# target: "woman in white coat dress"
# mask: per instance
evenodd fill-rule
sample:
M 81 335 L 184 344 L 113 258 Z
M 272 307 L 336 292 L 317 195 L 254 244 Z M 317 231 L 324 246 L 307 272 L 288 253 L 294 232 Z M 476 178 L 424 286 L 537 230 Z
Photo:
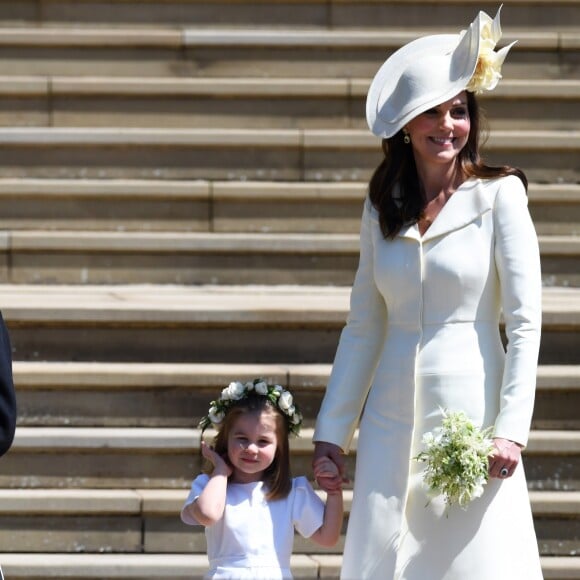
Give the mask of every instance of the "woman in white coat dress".
M 383 139 L 385 158 L 372 177 L 362 216 L 360 260 L 351 295 L 351 311 L 341 337 L 314 435 L 315 457 L 330 456 L 344 474 L 344 459 L 360 421 L 353 500 L 343 560 L 342 578 L 350 580 L 539 580 L 542 574 L 523 466 L 520 461 L 521 450 L 526 444 L 532 415 L 541 323 L 541 281 L 537 238 L 527 208 L 525 175 L 517 169 L 484 165 L 478 152 L 479 114 L 474 92 L 495 88 L 509 46 L 496 53 L 494 48 L 501 35 L 499 11 L 494 20 L 481 11 L 468 30 L 458 35 L 438 35 L 421 38 L 401 48 L 385 62 L 373 80 L 367 97 L 367 119 L 372 132 Z M 490 479 L 482 497 L 473 500 L 465 510 L 453 506 L 447 513 L 442 499 L 429 500 L 421 477 L 424 465 L 412 459 L 422 450 L 422 436 L 441 424 L 441 409 L 464 411 L 477 425 L 493 428 L 494 451 L 489 460 Z M 498 328 L 502 311 L 508 343 L 504 352 Z M 322 487 L 331 490 L 335 481 L 318 479 Z

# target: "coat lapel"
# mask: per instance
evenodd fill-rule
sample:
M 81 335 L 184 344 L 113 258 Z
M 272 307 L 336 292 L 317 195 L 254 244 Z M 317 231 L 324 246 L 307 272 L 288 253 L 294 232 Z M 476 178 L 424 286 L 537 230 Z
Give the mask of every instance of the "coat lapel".
M 408 226 L 404 226 L 397 235 L 397 237 L 401 237 L 415 240 L 419 242 L 421 241 L 421 237 L 418 228 L 416 224 Z
M 447 202 L 421 239 L 417 225 L 406 226 L 399 232 L 399 236 L 425 242 L 463 227 L 472 222 L 481 215 L 492 209 L 492 203 L 480 179 L 473 179 L 463 183 Z

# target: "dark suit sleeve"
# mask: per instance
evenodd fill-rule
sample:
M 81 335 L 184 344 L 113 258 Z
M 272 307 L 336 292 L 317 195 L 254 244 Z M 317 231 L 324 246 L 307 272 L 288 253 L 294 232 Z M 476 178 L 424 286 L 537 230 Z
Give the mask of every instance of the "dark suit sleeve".
M 16 400 L 13 382 L 12 367 L 12 355 L 9 335 L 3 319 L 0 312 L 0 455 L 4 455 L 9 450 L 14 438 L 16 423 Z

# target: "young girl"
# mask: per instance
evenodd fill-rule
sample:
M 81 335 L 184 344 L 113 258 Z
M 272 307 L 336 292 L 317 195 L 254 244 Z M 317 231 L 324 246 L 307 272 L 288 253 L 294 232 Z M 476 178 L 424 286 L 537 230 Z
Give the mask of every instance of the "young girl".
M 323 546 L 334 546 L 341 532 L 343 513 L 342 489 L 328 492 L 326 506 L 313 490 L 306 477 L 290 478 L 289 434 L 298 434 L 303 417 L 294 404 L 292 394 L 278 385 L 272 385 L 259 378 L 245 384 L 236 381 L 223 390 L 219 400 L 212 401 L 208 415 L 199 423 L 202 430 L 213 424 L 219 430 L 212 448 L 202 442 L 201 451 L 212 467 L 211 474 L 202 474 L 195 478 L 180 516 L 185 524 L 205 526 L 210 569 L 205 578 L 291 579 L 290 562 L 295 528 L 300 534 Z M 336 478 L 338 474 L 334 462 L 322 457 L 314 466 L 315 478 Z

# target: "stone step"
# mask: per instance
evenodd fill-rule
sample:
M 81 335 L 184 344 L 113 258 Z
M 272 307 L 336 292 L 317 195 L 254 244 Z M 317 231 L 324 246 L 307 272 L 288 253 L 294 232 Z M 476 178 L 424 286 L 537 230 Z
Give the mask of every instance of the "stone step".
M 96 25 L 115 26 L 121 25 L 154 26 L 161 24 L 207 26 L 252 26 L 279 27 L 281 22 L 286 26 L 333 28 L 392 26 L 404 28 L 425 25 L 427 13 L 430 26 L 465 26 L 481 8 L 493 16 L 498 5 L 487 1 L 465 0 L 460 3 L 451 0 L 444 1 L 422 0 L 391 0 L 380 2 L 369 0 L 362 2 L 355 0 L 251 0 L 148 0 L 144 9 L 142 0 L 109 0 L 105 2 L 93 0 L 63 0 L 55 1 L 27 0 L 4 0 L 0 12 L 0 20 L 6 22 L 50 25 L 88 23 Z M 507 25 L 566 28 L 578 22 L 577 0 L 558 0 L 551 2 L 505 0 L 502 20 Z
M 248 129 L 60 128 L 0 128 L 0 177 L 85 178 L 131 178 L 322 181 L 366 181 L 381 159 L 380 141 L 366 130 Z M 530 131 L 504 130 L 491 133 L 484 150 L 487 161 L 492 164 L 508 163 L 522 168 L 532 182 L 579 182 L 580 170 L 577 162 L 580 150 L 580 131 Z
M 199 446 L 201 434 L 200 429 L 156 428 L 88 428 L 64 427 L 17 427 L 13 448 L 3 457 L 3 469 L 0 475 L 0 487 L 11 488 L 154 488 L 187 489 L 191 482 L 192 474 L 201 472 L 202 462 Z M 532 432 L 524 454 L 529 489 L 544 491 L 580 491 L 580 431 L 560 431 L 545 430 Z M 312 429 L 305 428 L 300 438 L 291 440 L 292 469 L 294 473 L 311 473 Z M 356 437 L 352 452 L 347 458 L 347 471 L 353 478 L 356 449 Z M 210 440 L 212 433 L 207 431 L 206 436 Z
M 212 213 L 221 210 L 223 204 L 220 200 L 217 185 L 207 181 L 152 180 L 48 179 L 9 178 L 0 180 L 0 211 L 3 229 L 43 229 L 47 230 L 76 229 L 83 231 L 99 230 L 136 231 L 213 231 L 220 221 Z
M 205 539 L 201 528 L 187 528 L 183 534 L 183 527 L 174 515 L 180 511 L 186 494 L 180 490 L 141 490 L 143 503 L 142 512 L 146 522 L 144 527 L 149 534 L 144 540 L 145 551 L 168 552 L 173 550 L 205 553 Z M 580 494 L 576 492 L 543 492 L 531 491 L 530 496 L 540 552 L 544 556 L 561 556 L 576 555 L 580 520 Z M 296 535 L 294 547 L 295 552 L 308 554 L 321 553 L 341 553 L 344 546 L 344 534 L 352 501 L 352 490 L 344 490 L 345 506 L 345 524 L 343 528 L 343 535 L 337 546 L 330 549 L 324 549 Z
M 18 396 L 19 426 L 124 427 L 195 427 L 206 412 L 210 401 L 232 381 L 264 377 L 270 382 L 283 385 L 294 393 L 305 418 L 304 426 L 313 427 L 331 370 L 331 364 L 285 365 L 165 363 L 33 362 L 15 361 L 14 374 Z M 532 425 L 533 429 L 580 429 L 580 419 L 577 413 L 580 402 L 580 365 L 544 365 L 539 367 L 535 407 Z
M 359 233 L 363 199 L 367 192 L 367 184 L 363 182 L 249 182 L 212 182 L 211 211 L 212 220 L 208 225 L 208 230 L 218 232 L 230 231 L 267 232 L 299 232 Z M 580 185 L 573 183 L 555 183 L 549 184 L 532 182 L 529 186 L 529 208 L 539 234 L 580 234 Z M 9 215 L 10 211 L 4 211 L 4 216 Z
M 364 106 L 370 79 L 258 78 L 232 78 L 66 77 L 7 77 L 0 78 L 0 126 L 74 127 L 79 126 L 108 127 L 132 127 L 295 128 L 351 128 L 366 129 Z M 577 79 L 527 80 L 504 79 L 494 92 L 483 93 L 480 99 L 491 129 L 580 130 L 580 83 Z
M 530 496 L 534 517 L 534 522 L 539 545 L 540 553 L 547 555 L 578 556 L 578 548 L 580 537 L 580 528 L 577 524 L 578 508 L 580 504 L 575 496 L 578 492 L 547 492 L 545 496 L 543 492 L 531 492 Z M 562 535 L 566 530 L 569 534 L 568 539 L 561 541 Z
M 328 363 L 333 360 L 339 335 L 347 316 L 350 291 L 349 287 L 293 286 L 220 286 L 122 285 L 106 286 L 0 285 L 0 304 L 11 333 L 15 360 L 151 362 L 306 363 Z M 544 288 L 543 330 L 540 364 L 578 364 L 577 335 L 580 322 L 580 292 L 576 288 Z
M 206 554 L 206 543 L 202 528 L 192 528 L 181 523 L 178 515 L 187 496 L 188 490 L 146 489 L 21 489 L 7 490 L 0 490 L 0 521 L 4 532 L 0 532 L 0 553 L 26 552 L 31 553 L 69 553 L 79 551 L 80 545 L 85 553 L 173 553 Z M 531 491 L 530 496 L 539 549 L 542 556 L 572 556 L 576 553 L 580 521 L 580 492 L 544 492 Z M 325 550 L 295 534 L 294 553 L 313 555 L 320 552 L 341 554 L 344 546 L 344 534 L 352 501 L 352 490 L 345 490 L 345 523 L 341 540 L 336 546 Z
M 66 578 L 104 580 L 110 580 L 122 578 L 134 580 L 149 580 L 162 578 L 166 580 L 188 579 L 201 577 L 207 570 L 207 558 L 201 555 L 181 554 L 0 554 L 3 570 L 8 579 L 19 578 L 29 580 L 46 580 L 50 578 Z M 304 579 L 339 579 L 341 557 L 337 555 L 311 555 L 297 554 L 292 556 L 291 565 L 294 577 Z M 571 580 L 580 578 L 580 558 L 568 557 L 543 557 L 541 561 L 544 580 Z
M 3 228 L 9 230 L 26 229 L 100 231 L 173 231 L 280 233 L 358 233 L 367 184 L 363 182 L 291 182 L 176 180 L 129 180 L 0 178 L 0 212 Z M 538 234 L 580 235 L 580 185 L 573 183 L 553 184 L 529 183 L 529 206 Z
M 326 30 L 285 28 L 272 29 L 252 28 L 213 28 L 191 27 L 178 27 L 167 26 L 152 28 L 7 26 L 0 29 L 0 75 L 86 75 L 89 62 L 91 76 L 138 76 L 221 77 L 226 76 L 257 77 L 261 76 L 327 78 L 361 77 L 370 79 L 385 59 L 403 44 L 429 33 L 459 32 L 455 26 L 438 27 L 351 29 L 330 29 Z M 579 64 L 578 20 L 576 16 L 570 28 L 534 29 L 519 28 L 505 29 L 502 44 L 518 40 L 503 68 L 505 79 L 577 79 Z M 475 10 L 469 18 L 460 22 L 462 28 L 475 16 Z
M 333 360 L 339 335 L 347 316 L 350 291 L 349 287 L 293 286 L 193 286 L 150 285 L 106 286 L 0 285 L 0 303 L 11 334 L 15 360 L 139 362 L 303 363 L 328 363 Z M 543 330 L 540 364 L 578 364 L 577 335 L 580 324 L 580 291 L 575 288 L 544 288 Z
M 576 399 L 579 385 L 576 374 L 580 369 L 574 365 L 542 365 L 538 367 L 536 397 L 534 410 L 533 425 L 534 429 L 580 429 L 580 418 L 575 410 L 579 408 Z
M 358 261 L 360 237 L 356 234 L 302 233 L 298 234 L 153 232 L 89 232 L 67 231 L 48 232 L 40 231 L 7 231 L 0 234 L 3 248 L 0 252 L 0 281 L 4 283 L 25 284 L 122 284 L 145 283 L 168 284 L 269 284 L 352 285 Z M 544 285 L 580 287 L 580 236 L 539 236 Z
M 20 578 L 28 580 L 69 579 L 116 580 L 120 579 L 143 580 L 165 580 L 202 578 L 208 567 L 207 556 L 199 554 L 48 554 L 38 554 L 24 553 L 20 554 L 2 553 L 0 557 L 5 578 Z M 295 554 L 291 560 L 292 571 L 298 578 L 317 579 L 320 571 L 326 566 L 316 558 L 301 554 Z
M 7 246 L 0 259 L 4 266 L 0 280 L 5 283 L 78 284 L 123 284 L 144 283 L 167 284 L 287 284 L 351 285 L 358 260 L 358 237 L 354 234 L 254 234 L 174 233 L 60 232 L 28 231 L 4 233 Z M 557 280 L 572 278 L 567 271 L 553 274 Z M 578 240 L 578 257 L 580 260 L 580 240 Z M 548 240 L 548 245 L 554 245 L 553 240 Z
M 541 257 L 542 261 L 542 276 L 544 285 L 580 286 L 580 265 L 576 259 L 576 241 L 580 242 L 575 236 L 539 236 Z M 580 244 L 579 242 L 578 249 L 580 250 Z M 577 254 L 580 258 L 580 251 Z

